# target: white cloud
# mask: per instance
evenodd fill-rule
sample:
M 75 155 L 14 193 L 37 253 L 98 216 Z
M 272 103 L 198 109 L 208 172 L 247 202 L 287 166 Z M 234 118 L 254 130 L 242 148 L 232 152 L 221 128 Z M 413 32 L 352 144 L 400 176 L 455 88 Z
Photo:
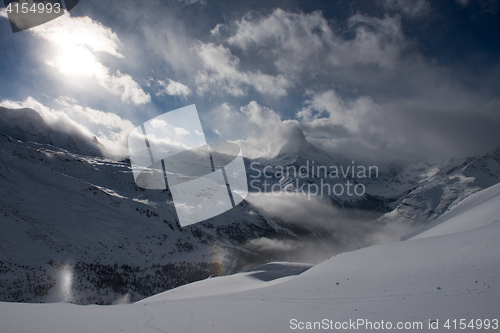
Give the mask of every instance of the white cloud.
M 167 81 L 160 80 L 156 80 L 157 83 L 164 88 L 164 89 L 156 93 L 157 96 L 161 96 L 165 94 L 173 96 L 179 96 L 183 98 L 184 98 L 188 97 L 191 93 L 191 91 L 189 87 L 179 82 L 169 79 L 167 79 Z
M 0 9 L 0 17 L 2 17 L 8 19 L 8 15 L 5 7 L 1 8 Z
M 301 73 L 312 74 L 323 71 L 331 71 L 331 66 L 350 66 L 358 64 L 369 64 L 374 63 L 386 68 L 393 67 L 406 43 L 401 28 L 400 18 L 387 16 L 382 19 L 356 14 L 350 17 L 348 21 L 348 29 L 355 33 L 355 38 L 346 40 L 339 32 L 334 32 L 321 12 L 306 13 L 293 13 L 278 9 L 271 14 L 263 17 L 248 15 L 235 23 L 235 31 L 226 41 L 231 45 L 237 46 L 246 52 L 255 52 L 269 58 L 284 75 L 288 75 Z
M 353 160 L 371 163 L 382 163 L 398 158 L 410 160 L 420 158 L 437 161 L 453 155 L 462 155 L 469 156 L 477 153 L 477 147 L 480 142 L 485 152 L 495 147 L 495 127 L 500 121 L 500 115 L 496 111 L 500 105 L 500 100 L 483 100 L 462 90 L 457 96 L 456 87 L 437 86 L 433 85 L 428 88 L 434 93 L 425 92 L 426 100 L 419 96 L 395 101 L 376 101 L 367 95 L 350 99 L 343 98 L 334 90 L 330 89 L 319 92 L 308 91 L 303 107 L 297 112 L 295 120 L 285 120 L 277 112 L 254 101 L 240 108 L 225 103 L 213 109 L 204 116 L 204 121 L 213 131 L 215 127 L 224 139 L 238 144 L 242 149 L 244 156 L 252 158 L 264 157 L 268 158 L 275 157 L 288 141 L 295 127 L 301 128 L 309 141 L 338 159 Z M 470 109 L 475 109 L 475 116 L 470 116 Z
M 301 246 L 299 242 L 286 241 L 270 239 L 265 237 L 261 237 L 263 238 L 254 239 L 248 242 L 246 245 L 252 248 L 256 248 L 262 251 L 291 251 L 296 249 Z
M 99 77 L 99 81 L 103 87 L 114 95 L 121 96 L 121 101 L 125 103 L 133 103 L 137 105 L 148 103 L 151 99 L 149 93 L 145 93 L 137 82 L 133 80 L 131 76 L 127 74 L 122 74 L 119 70 L 115 74 L 108 76 Z
M 55 67 L 62 73 L 68 75 L 83 75 L 95 78 L 99 84 L 112 94 L 121 97 L 122 102 L 126 103 L 143 104 L 150 102 L 150 95 L 144 92 L 138 83 L 128 74 L 123 74 L 119 71 L 113 73 L 97 59 L 95 52 L 104 52 L 118 58 L 125 58 L 120 52 L 121 43 L 117 35 L 109 28 L 104 26 L 88 17 L 74 17 L 69 12 L 59 18 L 29 30 L 32 34 L 45 40 L 56 47 L 57 53 L 54 59 L 47 60 L 47 64 Z
M 268 15 L 250 14 L 237 21 L 224 25 L 217 25 L 212 32 L 213 37 L 223 41 L 222 45 L 200 44 L 198 50 L 206 70 L 204 79 L 198 81 L 200 89 L 208 89 L 220 83 L 232 95 L 241 96 L 246 94 L 244 73 L 250 73 L 260 66 L 274 70 L 274 79 L 281 74 L 288 84 L 285 90 L 295 87 L 307 89 L 306 100 L 302 108 L 298 106 L 295 120 L 284 120 L 275 112 L 254 101 L 240 108 L 224 104 L 213 110 L 210 119 L 223 135 L 239 143 L 250 157 L 262 156 L 270 157 L 277 153 L 286 140 L 289 128 L 299 125 L 310 141 L 335 156 L 344 155 L 348 158 L 378 162 L 396 158 L 411 159 L 420 158 L 437 159 L 456 154 L 475 154 L 473 147 L 491 147 L 495 138 L 493 124 L 498 123 L 498 114 L 492 111 L 499 102 L 488 97 L 481 99 L 479 94 L 462 85 L 448 68 L 426 60 L 417 47 L 403 32 L 401 15 L 423 15 L 432 9 L 427 1 L 408 2 L 390 1 L 386 3 L 399 13 L 380 17 L 355 14 L 348 18 L 343 30 L 333 29 L 321 12 L 305 13 L 293 13 L 278 9 Z M 482 116 L 471 116 L 471 110 Z
M 223 96 L 230 94 L 233 105 L 223 104 L 211 110 L 205 120 L 215 134 L 240 143 L 247 157 L 274 156 L 285 142 L 290 128 L 300 126 L 309 140 L 333 155 L 343 153 L 355 159 L 438 157 L 462 152 L 459 147 L 472 153 L 488 139 L 487 134 L 498 119 L 493 111 L 499 102 L 489 97 L 481 99 L 479 95 L 460 85 L 458 74 L 445 64 L 428 61 L 418 51 L 418 45 L 403 34 L 402 17 L 422 17 L 432 9 L 427 1 L 379 0 L 390 14 L 374 17 L 355 13 L 345 21 L 328 21 L 321 12 L 303 13 L 277 9 L 265 15 L 252 13 L 227 24 L 217 24 L 211 32 L 209 41 L 195 41 L 179 20 L 158 20 L 152 25 L 142 27 L 148 53 L 162 59 L 175 79 L 153 80 L 158 86 L 151 90 L 164 94 L 186 98 L 194 92 Z M 69 75 L 90 73 L 89 80 L 96 78 L 99 85 L 124 101 L 138 104 L 147 102 L 151 99 L 129 75 L 112 71 L 101 63 L 96 52 L 105 52 L 121 62 L 121 42 L 113 31 L 88 18 L 77 18 L 68 16 L 64 25 L 77 24 L 75 33 L 90 28 L 97 41 L 84 36 L 64 55 L 62 48 L 52 60 L 52 65 Z M 253 89 L 264 97 L 293 95 L 292 102 L 275 107 L 276 100 L 238 103 L 232 96 L 242 97 L 248 95 Z M 295 120 L 286 120 L 271 108 L 285 112 L 290 116 L 297 112 Z M 43 38 L 55 45 L 58 41 L 46 31 Z M 82 66 L 77 68 L 67 61 L 77 56 Z M 495 75 L 489 74 L 482 82 L 494 81 Z M 490 142 L 497 141 L 498 136 L 490 135 Z M 70 109 L 77 102 L 67 101 Z M 304 95 L 305 104 L 300 101 Z
M 215 36 L 220 36 L 221 30 L 222 29 L 225 27 L 223 24 L 219 23 L 211 30 L 210 29 L 210 33 Z
M 358 215 L 354 216 L 347 211 L 335 207 L 330 202 L 319 197 L 303 195 L 261 195 L 248 195 L 247 200 L 251 203 L 260 207 L 270 215 L 280 217 L 292 225 L 302 226 L 305 220 L 309 226 L 319 227 L 327 233 L 322 235 L 328 237 L 330 232 L 331 241 L 327 243 L 331 251 L 325 251 L 324 244 L 319 247 L 317 241 L 297 243 L 293 240 L 275 240 L 264 238 L 256 239 L 245 244 L 251 248 L 269 251 L 283 251 L 288 253 L 301 245 L 300 253 L 294 254 L 294 259 L 304 262 L 319 262 L 325 254 L 340 253 L 358 248 L 396 240 L 413 230 L 412 226 L 384 224 L 373 221 L 369 223 Z
M 154 118 L 156 119 L 153 119 L 149 122 L 150 126 L 154 129 L 159 129 L 166 130 L 172 127 L 163 120 L 159 119 Z
M 332 89 L 319 93 L 309 93 L 310 99 L 306 101 L 303 109 L 297 113 L 297 118 L 300 122 L 300 127 L 311 142 L 335 156 L 342 155 L 350 159 L 372 161 L 377 163 L 398 158 L 411 160 L 417 158 L 439 161 L 446 156 L 476 154 L 479 142 L 486 152 L 494 146 L 495 126 L 500 120 L 495 108 L 500 105 L 500 100 L 484 100 L 464 90 L 457 93 L 456 87 L 448 86 L 437 87 L 433 85 L 429 88 L 435 90 L 432 95 L 427 92 L 425 100 L 419 97 L 387 102 L 375 102 L 372 98 L 365 96 L 355 98 L 351 100 L 342 98 Z M 471 117 L 469 111 L 475 109 L 475 115 Z
M 119 51 L 121 43 L 117 35 L 109 28 L 94 20 L 89 17 L 73 17 L 69 12 L 57 19 L 30 29 L 33 34 L 42 38 L 58 46 L 63 47 L 69 45 L 76 46 L 80 46 L 91 51 L 97 51 L 104 52 L 119 58 L 123 58 L 123 56 Z
M 242 149 L 244 156 L 253 158 L 262 157 L 272 157 L 276 156 L 281 148 L 287 141 L 293 127 L 297 126 L 298 122 L 294 120 L 282 120 L 279 114 L 273 110 L 263 106 L 252 100 L 249 104 L 238 109 L 227 103 L 225 103 L 213 109 L 205 115 L 204 121 L 213 131 L 226 139 L 239 145 Z
M 200 72 L 197 83 L 199 90 L 219 89 L 236 96 L 244 96 L 250 83 L 248 73 L 256 73 L 259 66 L 273 70 L 275 80 L 280 74 L 287 83 L 285 90 L 304 87 L 306 100 L 302 106 L 297 106 L 295 120 L 285 120 L 276 112 L 255 101 L 241 107 L 223 104 L 212 110 L 205 121 L 218 130 L 226 138 L 239 144 L 247 157 L 274 157 L 286 142 L 291 128 L 297 126 L 304 131 L 308 140 L 334 156 L 376 163 L 398 158 L 439 160 L 456 155 L 466 156 L 489 150 L 499 141 L 493 124 L 498 124 L 500 114 L 493 111 L 499 101 L 463 86 L 458 78 L 447 67 L 425 59 L 418 51 L 418 46 L 404 35 L 401 15 L 423 15 L 432 9 L 426 0 L 407 4 L 396 1 L 386 3 L 399 13 L 377 17 L 355 14 L 348 18 L 344 30 L 334 29 L 320 12 L 307 13 L 293 13 L 278 9 L 267 15 L 250 14 L 237 21 L 224 25 L 217 25 L 212 32 L 212 37 L 223 41 L 221 45 L 199 43 L 197 52 L 203 60 L 204 70 Z M 472 109 L 478 116 L 471 115 Z
M 253 46 L 258 46 L 266 44 L 273 40 L 278 42 L 278 46 L 285 49 L 297 51 L 301 53 L 307 52 L 311 49 L 316 50 L 321 47 L 329 40 L 333 38 L 333 34 L 326 20 L 319 11 L 308 14 L 300 13 L 293 13 L 278 9 L 268 16 L 262 17 L 255 17 L 251 15 L 244 16 L 241 21 L 235 22 L 236 26 L 236 32 L 228 39 L 228 43 L 239 46 L 244 49 L 248 49 Z M 299 42 L 305 42 L 308 44 L 303 45 Z
M 358 98 L 355 102 L 347 104 L 333 90 L 329 90 L 322 93 L 317 94 L 310 92 L 309 93 L 313 97 L 305 102 L 306 107 L 297 113 L 297 118 L 303 123 L 313 128 L 327 126 L 333 127 L 338 126 L 342 126 L 351 132 L 357 132 L 360 130 L 359 125 L 367 117 L 369 112 L 373 113 L 377 111 L 375 103 L 369 98 Z
M 341 53 L 341 57 L 331 57 L 334 64 L 341 65 L 370 64 L 374 63 L 386 69 L 394 68 L 398 62 L 402 51 L 406 45 L 406 41 L 402 29 L 399 17 L 391 17 L 387 16 L 382 19 L 356 14 L 349 18 L 349 24 L 350 28 L 356 31 L 356 37 L 352 40 L 348 41 L 344 41 L 336 47 Z
M 272 128 L 276 124 L 282 121 L 280 116 L 274 111 L 268 108 L 264 107 L 260 105 L 257 102 L 253 101 L 246 106 L 240 108 L 240 110 L 248 119 L 251 124 L 255 124 L 261 128 L 266 128 L 264 127 Z
M 37 111 L 48 125 L 55 129 L 68 134 L 70 136 L 76 133 L 90 140 L 95 136 L 106 148 L 111 157 L 122 157 L 128 154 L 127 141 L 128 135 L 135 127 L 129 120 L 123 119 L 116 114 L 102 111 L 78 105 L 76 100 L 68 97 L 59 97 L 54 101 L 62 107 L 56 110 L 48 107 L 31 97 L 23 101 L 16 101 L 4 100 L 0 102 L 1 105 L 10 108 L 29 108 Z
M 274 96 L 284 96 L 288 93 L 286 90 L 290 85 L 287 79 L 282 75 L 273 76 L 259 72 L 241 71 L 239 68 L 240 59 L 232 54 L 230 50 L 222 45 L 216 45 L 212 43 L 200 43 L 195 47 L 195 51 L 203 63 L 203 68 L 196 77 L 196 82 L 198 86 L 198 92 L 202 94 L 215 88 L 218 88 L 234 96 L 243 96 L 247 94 L 246 86 L 251 86 L 259 92 L 263 94 Z
M 183 128 L 177 127 L 175 127 L 174 130 L 177 135 L 189 135 L 190 133 L 190 132 Z
M 375 158 L 369 152 L 382 150 L 387 152 L 395 145 L 401 144 L 403 138 L 397 130 L 390 128 L 391 119 L 386 119 L 384 125 L 384 118 L 388 115 L 383 113 L 382 107 L 376 103 L 369 97 L 360 97 L 350 101 L 343 100 L 334 90 L 329 90 L 319 93 L 308 92 L 310 99 L 305 102 L 304 108 L 297 113 L 297 118 L 300 122 L 300 126 L 310 141 L 335 155 L 348 153 L 349 158 L 365 160 Z
M 330 76 L 331 81 L 336 80 L 356 81 L 365 82 L 367 74 L 362 70 L 367 68 L 372 79 L 379 72 L 396 68 L 409 44 L 402 31 L 400 15 L 386 16 L 382 18 L 373 18 L 358 14 L 351 16 L 344 30 L 333 29 L 321 12 L 305 13 L 295 13 L 277 9 L 268 15 L 248 14 L 239 20 L 225 24 L 218 23 L 211 31 L 212 41 L 192 41 L 183 30 L 170 27 L 159 33 L 148 28 L 144 31 L 147 42 L 152 51 L 163 57 L 178 77 L 181 72 L 187 76 L 195 78 L 196 92 L 201 95 L 208 93 L 220 96 L 227 94 L 238 97 L 247 96 L 253 89 L 260 94 L 275 97 L 286 96 L 291 90 L 319 77 Z M 176 85 L 174 81 L 165 80 L 160 94 L 170 94 L 185 97 L 189 88 Z

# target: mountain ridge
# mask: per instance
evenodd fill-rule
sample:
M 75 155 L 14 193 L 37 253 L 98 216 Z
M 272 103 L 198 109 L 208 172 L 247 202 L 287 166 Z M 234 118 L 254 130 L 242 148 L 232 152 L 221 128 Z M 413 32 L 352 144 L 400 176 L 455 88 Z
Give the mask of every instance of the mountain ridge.
M 97 137 L 89 138 L 80 133 L 72 133 L 70 134 L 54 129 L 46 123 L 40 114 L 36 111 L 30 108 L 10 109 L 0 106 L 0 133 L 7 135 L 17 140 L 24 141 L 29 141 L 43 144 L 47 144 L 64 149 L 70 152 L 91 156 L 102 157 L 106 154 L 106 148 L 100 143 Z

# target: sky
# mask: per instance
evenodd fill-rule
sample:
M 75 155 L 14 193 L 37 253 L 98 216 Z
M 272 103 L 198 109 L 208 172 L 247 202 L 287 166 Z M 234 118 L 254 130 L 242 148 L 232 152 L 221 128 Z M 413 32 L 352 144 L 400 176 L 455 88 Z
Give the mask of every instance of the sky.
M 447 0 L 306 1 L 152 0 L 147 2 L 126 0 L 108 1 L 81 0 L 71 12 L 43 25 L 13 34 L 4 7 L 0 12 L 0 105 L 12 108 L 29 107 L 39 112 L 48 124 L 56 128 L 97 137 L 116 159 L 127 155 L 127 138 L 134 128 L 155 116 L 192 104 L 196 105 L 208 141 L 229 141 L 239 143 L 246 157 L 274 157 L 298 126 L 309 141 L 335 158 L 370 163 L 388 163 L 394 159 L 440 161 L 455 156 L 470 156 L 490 152 L 500 144 L 500 0 Z

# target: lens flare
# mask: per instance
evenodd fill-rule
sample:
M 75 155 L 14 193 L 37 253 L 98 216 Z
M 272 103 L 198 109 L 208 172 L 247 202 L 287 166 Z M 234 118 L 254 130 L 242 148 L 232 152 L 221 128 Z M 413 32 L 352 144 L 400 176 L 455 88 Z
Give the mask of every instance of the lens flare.
M 72 292 L 72 286 L 73 274 L 72 267 L 71 265 L 67 265 L 62 268 L 60 280 L 61 282 L 61 288 L 62 300 L 65 301 L 69 301 L 71 300 Z

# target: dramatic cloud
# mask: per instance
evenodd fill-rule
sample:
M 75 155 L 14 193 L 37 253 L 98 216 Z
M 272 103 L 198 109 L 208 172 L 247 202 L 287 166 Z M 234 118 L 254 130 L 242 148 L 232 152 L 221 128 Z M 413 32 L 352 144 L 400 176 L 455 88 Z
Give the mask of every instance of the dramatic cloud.
M 442 88 L 427 100 L 413 99 L 380 103 L 367 96 L 350 99 L 341 98 L 333 89 L 318 93 L 310 91 L 302 109 L 296 113 L 296 120 L 284 120 L 277 112 L 254 101 L 238 109 L 227 103 L 221 105 L 213 109 L 206 115 L 204 120 L 207 125 L 226 139 L 234 142 L 241 146 L 246 157 L 275 157 L 282 147 L 290 140 L 294 127 L 301 128 L 309 141 L 336 157 L 342 163 L 343 159 L 377 163 L 383 163 L 398 158 L 410 160 L 420 158 L 440 161 L 445 156 L 482 153 L 492 150 L 498 145 L 498 135 L 495 129 L 500 120 L 500 116 L 497 111 L 500 106 L 500 99 L 483 101 L 476 96 L 464 93 L 459 97 L 451 88 Z M 484 150 L 478 151 L 478 143 L 482 144 Z M 470 113 L 471 108 L 475 110 L 475 116 Z
M 301 128 L 312 142 L 334 155 L 342 155 L 350 159 L 374 161 L 378 163 L 396 158 L 411 159 L 420 158 L 438 161 L 445 156 L 482 153 L 492 150 L 498 145 L 499 136 L 494 129 L 500 121 L 500 116 L 497 111 L 500 106 L 500 99 L 483 100 L 464 91 L 460 95 L 449 88 L 444 87 L 432 96 L 428 94 L 428 99 L 410 99 L 380 103 L 375 102 L 369 97 L 361 97 L 351 100 L 343 100 L 332 90 L 312 95 L 311 99 L 307 100 L 303 109 L 297 113 Z M 478 143 L 483 147 L 478 152 Z M 470 110 L 475 110 L 475 115 L 471 114 Z
M 348 21 L 348 29 L 356 34 L 354 39 L 348 39 L 334 32 L 321 12 L 314 12 L 309 14 L 299 13 L 292 13 L 277 9 L 271 15 L 263 17 L 246 16 L 240 21 L 234 23 L 235 27 L 234 32 L 227 40 L 228 43 L 249 52 L 255 52 L 269 58 L 284 75 L 296 74 L 314 69 L 311 74 L 336 66 L 349 66 L 357 64 L 377 64 L 383 67 L 392 67 L 397 60 L 401 49 L 405 44 L 405 40 L 401 30 L 401 25 L 398 17 L 373 18 L 358 14 L 352 16 Z
M 242 149 L 244 156 L 253 158 L 262 157 L 273 157 L 278 154 L 280 149 L 289 139 L 293 128 L 297 126 L 298 122 L 294 120 L 283 120 L 279 114 L 271 109 L 261 106 L 257 102 L 253 101 L 247 105 L 242 107 L 238 110 L 229 104 L 225 103 L 213 109 L 204 117 L 204 121 L 214 132 L 218 133 L 226 139 L 233 142 L 237 143 Z
M 282 240 L 262 238 L 254 240 L 246 244 L 251 249 L 275 252 L 294 253 L 294 260 L 300 260 L 306 262 L 318 262 L 338 253 L 355 249 L 361 247 L 369 246 L 396 240 L 413 231 L 415 227 L 399 224 L 386 224 L 371 220 L 335 207 L 328 201 L 318 197 L 303 195 L 256 195 L 251 194 L 247 198 L 251 203 L 261 208 L 269 215 L 278 217 L 297 228 L 305 228 L 320 233 L 322 239 L 326 240 L 323 244 L 314 238 L 309 241 L 299 242 L 293 240 Z
M 290 85 L 283 75 L 273 76 L 259 72 L 240 71 L 239 66 L 240 59 L 232 54 L 229 49 L 221 45 L 216 45 L 212 43 L 205 44 L 200 43 L 194 48 L 203 63 L 203 69 L 198 74 L 196 78 L 196 82 L 198 86 L 198 91 L 201 95 L 215 87 L 232 95 L 237 96 L 247 95 L 246 86 L 251 86 L 260 93 L 275 96 L 283 96 L 287 94 L 286 88 Z
M 88 17 L 74 17 L 68 13 L 58 18 L 29 30 L 32 34 L 45 40 L 56 47 L 57 53 L 55 59 L 47 60 L 47 64 L 55 67 L 62 73 L 68 75 L 82 75 L 95 78 L 99 84 L 112 94 L 120 97 L 123 103 L 133 103 L 138 105 L 150 102 L 150 95 L 144 92 L 138 83 L 128 74 L 123 74 L 119 71 L 113 73 L 97 59 L 95 52 L 103 52 L 118 58 L 125 57 L 119 52 L 121 43 L 117 35 L 109 28 L 104 26 Z
M 348 104 L 341 99 L 332 89 L 319 94 L 308 92 L 313 97 L 305 102 L 306 107 L 297 113 L 297 118 L 309 126 L 318 129 L 325 127 L 330 129 L 343 127 L 350 132 L 359 132 L 360 123 L 364 122 L 364 118 L 368 116 L 369 112 L 373 113 L 377 111 L 375 103 L 368 98 L 361 98 L 352 103 Z M 333 134 L 330 130 L 328 132 Z
M 500 100 L 461 84 L 461 76 L 445 67 L 427 59 L 418 51 L 417 45 L 404 34 L 400 14 L 419 18 L 431 11 L 429 3 L 423 0 L 410 3 L 388 0 L 382 4 L 394 14 L 381 17 L 358 14 L 349 17 L 343 30 L 333 28 L 321 12 L 295 13 L 277 9 L 267 15 L 247 14 L 242 19 L 225 24 L 218 24 L 211 32 L 213 38 L 221 40 L 224 44 L 200 43 L 197 49 L 206 69 L 197 79 L 198 89 L 204 91 L 216 86 L 234 96 L 244 96 L 248 92 L 243 88 L 252 81 L 244 74 L 256 71 L 242 71 L 238 68 L 266 68 L 277 77 L 281 77 L 287 85 L 273 85 L 287 92 L 293 91 L 305 99 L 296 104 L 294 117 L 290 117 L 290 110 L 271 111 L 259 99 L 239 108 L 226 103 L 212 111 L 212 126 L 242 146 L 250 157 L 276 155 L 287 139 L 290 127 L 299 126 L 311 142 L 335 156 L 379 163 L 397 158 L 438 160 L 455 155 L 469 155 L 494 149 L 500 138 L 494 128 L 499 122 L 499 114 L 494 111 Z M 272 88 L 267 91 L 279 96 Z M 484 82 L 495 82 L 485 78 Z
M 16 101 L 4 100 L 0 102 L 2 106 L 13 109 L 22 108 L 29 108 L 37 111 L 48 125 L 55 129 L 70 135 L 77 134 L 91 140 L 95 135 L 106 148 L 111 157 L 119 158 L 128 155 L 127 141 L 129 133 L 136 127 L 130 121 L 120 118 L 117 114 L 102 111 L 80 106 L 76 100 L 68 97 L 60 97 L 54 101 L 61 106 L 57 110 L 47 107 L 32 97 L 28 97 L 25 101 Z
M 436 28 L 463 20 L 464 7 L 456 3 L 437 6 L 427 0 L 406 1 L 394 0 L 379 0 L 368 6 L 358 3 L 338 5 L 338 12 L 309 11 L 289 5 L 270 3 L 256 9 L 245 3 L 238 3 L 229 9 L 212 7 L 205 20 L 195 20 L 201 7 L 197 5 L 185 6 L 170 2 L 138 11 L 139 5 L 131 0 L 114 6 L 124 23 L 140 27 L 132 32 L 109 18 L 106 22 L 113 30 L 89 18 L 67 15 L 31 31 L 54 47 L 49 63 L 69 77 L 79 75 L 81 86 L 86 88 L 89 82 L 131 104 L 126 112 L 139 122 L 156 116 L 160 110 L 167 110 L 196 102 L 210 138 L 238 142 L 248 157 L 274 157 L 290 137 L 293 128 L 300 128 L 310 142 L 336 157 L 378 163 L 398 158 L 439 160 L 456 155 L 467 156 L 490 151 L 500 142 L 497 88 L 500 70 L 496 49 L 485 31 L 469 31 L 474 41 L 461 46 L 468 37 L 466 24 L 454 43 L 452 30 L 443 31 Z M 158 96 L 149 107 L 143 107 L 151 98 L 123 68 L 123 55 L 127 56 L 127 65 L 144 78 L 151 76 L 146 82 L 149 93 Z M 488 15 L 477 0 L 461 1 L 473 15 Z M 82 93 L 77 97 L 89 104 L 89 99 Z M 71 59 L 77 59 L 82 66 L 72 66 Z M 453 18 L 442 16 L 444 7 Z M 105 103 L 93 100 L 99 109 Z M 115 61 L 107 64 L 103 55 Z M 131 110 L 139 104 L 142 110 Z

